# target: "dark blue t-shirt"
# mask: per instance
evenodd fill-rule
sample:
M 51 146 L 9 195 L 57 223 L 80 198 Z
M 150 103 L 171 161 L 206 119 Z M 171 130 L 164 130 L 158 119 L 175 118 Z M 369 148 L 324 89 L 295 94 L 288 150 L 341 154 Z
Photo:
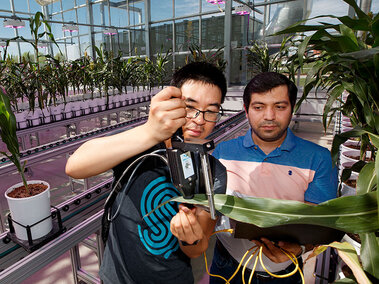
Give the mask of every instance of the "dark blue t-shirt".
M 132 178 L 127 195 L 124 188 L 118 195 L 112 207 L 112 216 L 116 212 L 122 200 L 117 217 L 112 221 L 100 271 L 101 279 L 106 283 L 163 283 L 168 284 L 173 283 L 190 283 L 194 282 L 189 258 L 181 251 L 178 241 L 172 234 L 170 230 L 170 222 L 172 218 L 178 211 L 178 203 L 172 201 L 158 209 L 148 216 L 144 216 L 160 204 L 179 194 L 178 190 L 172 185 L 168 168 L 159 158 L 148 157 L 143 163 Z M 214 179 L 215 193 L 225 193 L 226 183 L 226 171 L 223 165 L 214 158 L 209 156 Z M 124 170 L 132 162 L 129 160 L 122 163 L 114 168 L 115 180 L 119 178 Z M 125 177 L 122 182 L 124 187 L 129 177 Z

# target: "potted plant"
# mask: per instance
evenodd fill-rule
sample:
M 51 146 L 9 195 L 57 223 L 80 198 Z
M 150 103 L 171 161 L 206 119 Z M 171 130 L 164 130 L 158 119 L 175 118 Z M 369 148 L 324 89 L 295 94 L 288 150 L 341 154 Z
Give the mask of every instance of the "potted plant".
M 24 174 L 25 166 L 26 162 L 22 163 L 20 159 L 19 145 L 16 133 L 16 120 L 11 107 L 10 102 L 3 88 L 0 87 L 0 132 L 2 141 L 6 144 L 9 154 L 4 152 L 0 152 L 1 154 L 6 156 L 16 167 L 20 175 L 22 182 L 10 187 L 5 193 L 9 208 L 16 237 L 20 240 L 29 240 L 26 227 L 30 225 L 31 238 L 34 240 L 42 237 L 49 233 L 52 229 L 52 223 L 50 205 L 50 198 L 49 183 L 42 181 L 27 181 Z

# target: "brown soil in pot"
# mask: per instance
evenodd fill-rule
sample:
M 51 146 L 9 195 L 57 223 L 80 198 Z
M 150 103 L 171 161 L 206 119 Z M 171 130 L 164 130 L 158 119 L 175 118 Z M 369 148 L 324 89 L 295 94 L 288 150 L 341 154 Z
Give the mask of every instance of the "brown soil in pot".
M 7 194 L 9 197 L 14 198 L 24 198 L 34 196 L 39 194 L 46 190 L 49 187 L 46 185 L 41 183 L 37 183 L 35 184 L 28 184 L 28 190 L 25 189 L 25 186 L 21 186 L 16 188 Z M 30 190 L 33 193 L 31 194 L 30 195 Z
M 360 156 L 346 155 L 345 156 L 355 160 L 360 160 Z M 372 159 L 367 157 L 366 156 L 365 161 L 369 161 Z

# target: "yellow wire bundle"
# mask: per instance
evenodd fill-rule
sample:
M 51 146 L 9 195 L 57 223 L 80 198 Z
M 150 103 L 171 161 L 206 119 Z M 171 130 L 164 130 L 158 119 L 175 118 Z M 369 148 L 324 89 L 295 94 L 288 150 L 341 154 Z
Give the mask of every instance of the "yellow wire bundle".
M 295 264 L 295 268 L 292 272 L 282 275 L 278 275 L 270 272 L 265 266 L 262 259 L 262 253 L 263 247 L 258 248 L 258 246 L 254 246 L 246 251 L 233 275 L 228 279 L 227 279 L 220 275 L 215 275 L 210 273 L 208 268 L 207 261 L 206 253 L 204 252 L 205 265 L 207 273 L 210 277 L 216 277 L 220 278 L 224 280 L 226 284 L 230 284 L 230 282 L 235 276 L 238 272 L 241 267 L 243 262 L 252 250 L 255 249 L 247 260 L 243 266 L 242 273 L 242 278 L 243 284 L 245 284 L 245 279 L 244 275 L 248 264 L 254 256 L 258 253 L 258 257 L 256 257 L 252 270 L 250 274 L 248 284 L 251 284 L 252 279 L 255 272 L 256 266 L 259 259 L 261 265 L 266 272 L 273 277 L 280 278 L 284 278 L 289 277 L 293 275 L 298 271 L 299 271 L 303 284 L 305 284 L 304 276 L 298 262 L 296 256 L 292 253 L 280 248 L 285 255 Z M 233 229 L 226 229 L 224 230 L 216 231 L 211 235 L 221 232 L 226 232 L 233 233 Z

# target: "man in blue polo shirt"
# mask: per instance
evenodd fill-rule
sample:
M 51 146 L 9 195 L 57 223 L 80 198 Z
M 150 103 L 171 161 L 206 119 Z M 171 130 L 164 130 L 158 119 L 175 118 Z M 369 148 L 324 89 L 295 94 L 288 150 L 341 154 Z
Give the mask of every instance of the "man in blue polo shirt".
M 227 194 L 243 197 L 260 197 L 293 200 L 315 204 L 337 197 L 337 172 L 332 167 L 330 152 L 325 148 L 295 136 L 288 127 L 291 120 L 297 94 L 297 89 L 293 82 L 283 75 L 272 72 L 267 72 L 258 75 L 251 80 L 244 90 L 244 106 L 251 128 L 245 135 L 218 145 L 213 153 L 227 168 Z M 254 245 L 250 240 L 236 239 L 229 233 L 219 233 L 211 269 L 212 274 L 220 275 L 228 279 L 233 274 L 246 251 Z M 295 266 L 279 248 L 286 249 L 298 257 L 312 246 L 305 247 L 295 243 L 281 242 L 274 244 L 268 239 L 263 238 L 254 242 L 258 245 L 263 247 L 263 261 L 267 269 L 276 274 L 285 274 L 291 272 Z M 299 273 L 287 278 L 274 278 L 265 272 L 259 262 L 252 283 L 295 283 L 302 283 Z M 226 217 L 221 217 L 216 230 L 224 229 L 233 227 L 233 221 Z M 242 275 L 241 270 L 230 283 L 242 283 Z M 220 278 L 211 277 L 210 283 L 224 283 Z M 245 272 L 246 284 L 251 273 Z M 253 267 L 254 258 L 249 263 L 248 269 Z

